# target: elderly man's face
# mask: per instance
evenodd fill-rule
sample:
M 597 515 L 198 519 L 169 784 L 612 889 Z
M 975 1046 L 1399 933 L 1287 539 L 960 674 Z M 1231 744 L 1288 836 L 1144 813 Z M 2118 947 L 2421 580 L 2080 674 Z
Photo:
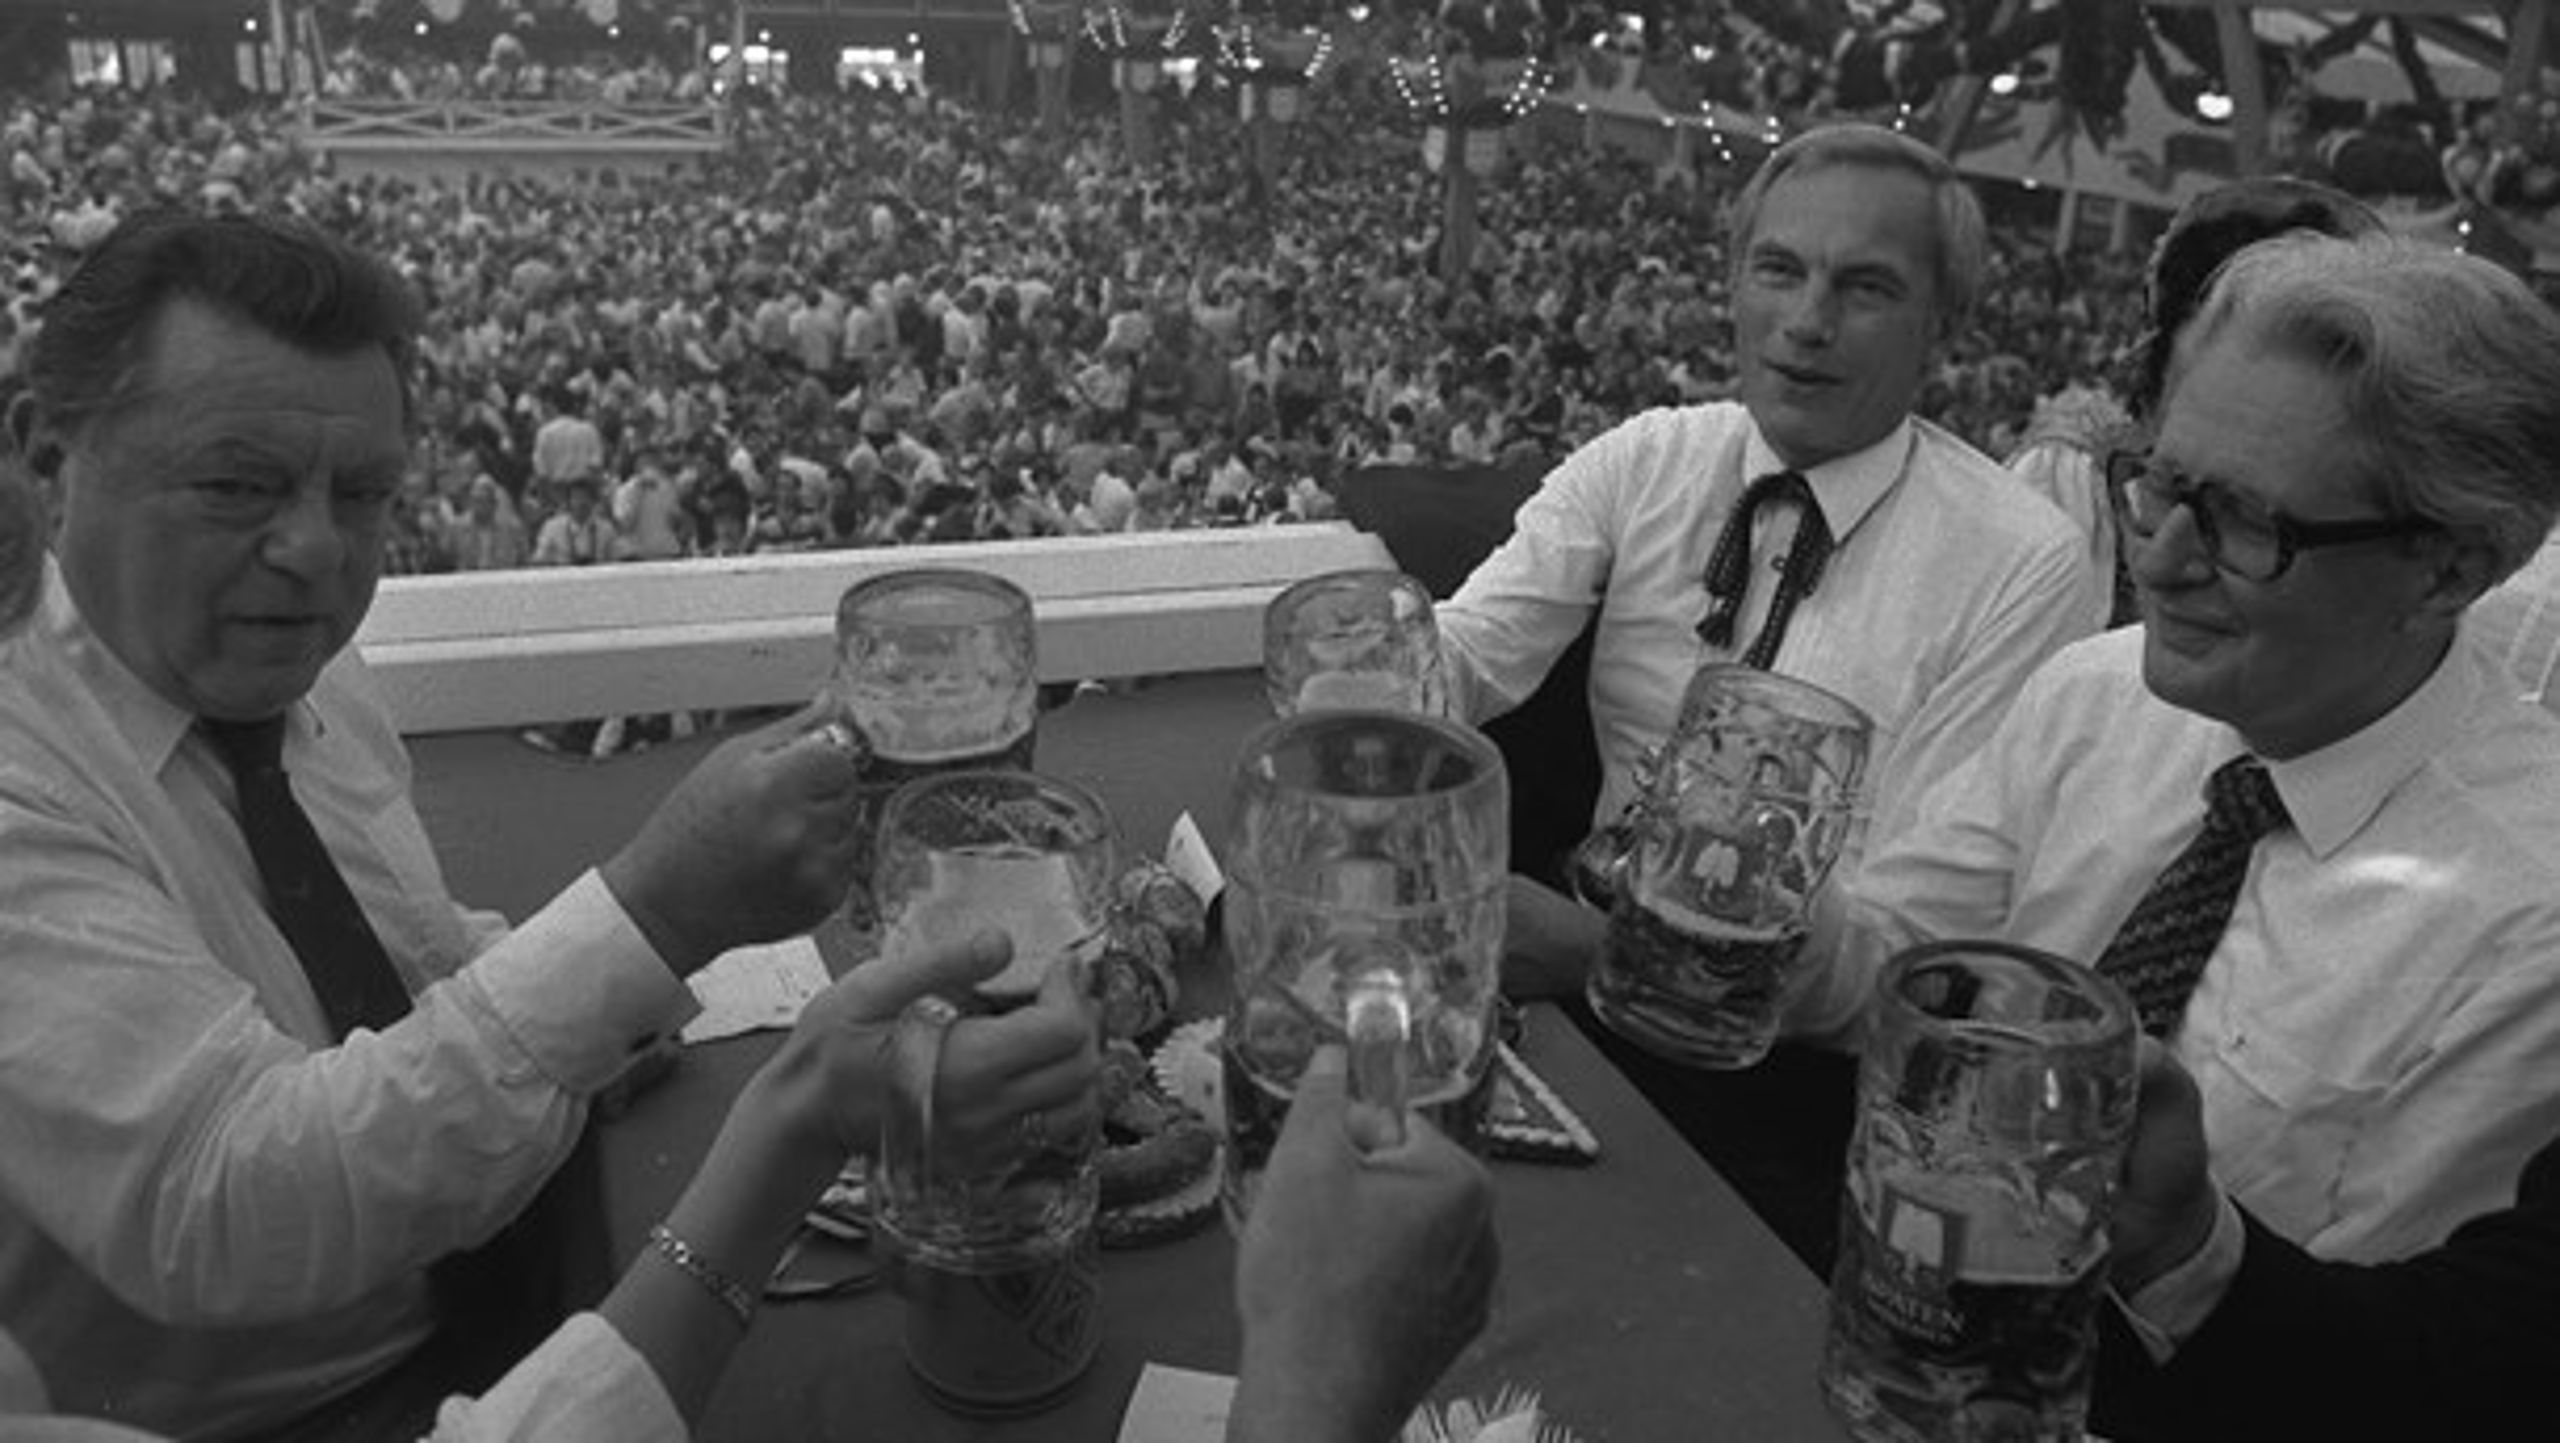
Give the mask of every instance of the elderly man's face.
M 1916 174 L 1844 163 L 1782 177 L 1768 189 L 1744 250 L 1733 307 L 1742 398 L 1769 444 L 1790 467 L 1812 467 L 1881 441 L 1909 413 L 1921 386 L 1938 327 L 1934 265 L 1937 245 L 1931 187 Z
M 63 438 L 63 522 L 56 548 L 65 581 L 90 625 L 137 678 L 177 706 L 217 719 L 252 720 L 275 714 L 303 696 L 363 619 L 376 587 L 385 519 L 407 464 L 401 391 L 389 357 L 374 349 L 339 356 L 308 352 L 198 303 L 180 299 L 161 318 L 137 376 L 139 395 L 119 411 Z
M 2447 627 L 2428 623 L 2438 607 L 2439 544 L 2386 540 L 2301 551 L 2286 571 L 2269 582 L 2252 582 L 2216 568 L 2206 554 L 2191 509 L 2173 509 L 2148 540 L 2127 537 L 2145 628 L 2144 677 L 2151 690 L 2167 702 L 2231 724 L 2262 756 L 2290 758 L 2353 734 L 2397 705 L 2430 672 L 2442 654 Z M 2363 477 L 2347 439 L 2351 422 L 2337 383 L 2308 363 L 2240 338 L 2217 338 L 2192 356 L 2174 384 L 2153 449 L 2155 463 L 2195 483 L 2216 482 L 2292 519 L 2308 522 L 2366 521 L 2387 515 L 2378 487 Z

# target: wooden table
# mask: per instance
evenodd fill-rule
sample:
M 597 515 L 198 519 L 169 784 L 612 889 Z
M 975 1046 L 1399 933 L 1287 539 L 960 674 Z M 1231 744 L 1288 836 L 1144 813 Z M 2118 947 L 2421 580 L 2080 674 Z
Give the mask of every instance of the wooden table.
M 1821 1287 L 1560 1013 L 1533 1008 L 1523 1054 L 1599 1134 L 1604 1156 L 1588 1168 L 1495 1163 L 1504 1269 L 1490 1328 L 1446 1378 L 1438 1397 L 1486 1396 L 1505 1383 L 1534 1388 L 1585 1443 L 1613 1440 L 1833 1440 L 1845 1436 L 1822 1408 L 1813 1379 L 1824 1322 Z M 1215 1223 L 1195 1235 L 1149 1249 L 1105 1254 L 1103 1343 L 1095 1367 L 1055 1409 L 1006 1423 L 960 1418 L 935 1407 L 902 1364 L 897 1299 L 883 1293 L 767 1307 L 736 1358 L 697 1435 L 709 1443 L 805 1439 L 908 1443 L 981 1439 L 1114 1440 L 1133 1385 L 1146 1362 L 1228 1373 L 1236 1363 L 1231 1240 Z M 522 916 L 621 839 L 701 749 L 699 742 L 597 766 L 538 754 L 499 734 L 426 739 L 416 746 L 419 798 L 459 896 Z M 1258 676 L 1182 676 L 1127 695 L 1089 695 L 1042 720 L 1041 766 L 1092 787 L 1113 809 L 1132 852 L 1157 850 L 1174 816 L 1188 808 L 1216 840 L 1233 744 L 1263 716 Z M 775 1044 L 769 1034 L 692 1049 L 675 1075 L 601 1133 L 608 1232 L 616 1257 L 629 1257 L 690 1176 L 739 1085 Z

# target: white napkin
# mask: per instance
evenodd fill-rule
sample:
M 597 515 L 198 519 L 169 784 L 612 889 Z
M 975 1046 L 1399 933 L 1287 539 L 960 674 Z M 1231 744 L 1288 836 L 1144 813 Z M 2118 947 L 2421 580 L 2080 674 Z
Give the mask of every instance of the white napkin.
M 1151 1362 L 1145 1366 L 1131 1396 L 1116 1443 L 1214 1443 L 1223 1438 L 1237 1380 L 1226 1376 L 1172 1367 Z
M 761 1029 L 786 1029 L 795 1024 L 806 1002 L 830 986 L 830 978 L 813 940 L 805 935 L 776 943 L 737 948 L 723 954 L 691 976 L 689 985 L 702 1009 L 679 1034 L 685 1044 L 698 1044 Z

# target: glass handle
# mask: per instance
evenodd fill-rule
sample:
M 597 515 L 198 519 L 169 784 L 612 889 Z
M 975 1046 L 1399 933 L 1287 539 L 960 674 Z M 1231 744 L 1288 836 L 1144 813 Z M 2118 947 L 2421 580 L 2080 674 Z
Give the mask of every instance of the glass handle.
M 1411 1004 L 1404 981 L 1395 972 L 1380 970 L 1364 974 L 1354 981 L 1346 1001 L 1346 1027 L 1349 1039 L 1348 1088 L 1351 1101 L 1378 1107 L 1388 1128 L 1385 1146 L 1402 1144 L 1409 1086 L 1408 1045 L 1411 1029 Z

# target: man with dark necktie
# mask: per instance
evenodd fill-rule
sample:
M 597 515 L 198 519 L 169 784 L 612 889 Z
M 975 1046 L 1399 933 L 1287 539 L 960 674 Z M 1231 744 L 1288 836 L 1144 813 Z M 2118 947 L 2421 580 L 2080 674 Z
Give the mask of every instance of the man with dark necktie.
M 1889 954 L 1927 938 L 1999 937 L 2095 964 L 2134 996 L 2144 1026 L 2196 1080 L 2214 1182 L 2267 1233 L 2322 1259 L 2380 1264 L 2440 1244 L 2462 1220 L 2509 1205 L 2528 1158 L 2560 1128 L 2560 725 L 2516 691 L 2464 630 L 2470 604 L 2537 551 L 2560 509 L 2560 317 L 2492 263 L 2382 236 L 2340 241 L 2297 233 L 2252 246 L 2229 263 L 2176 351 L 2154 444 L 2111 464 L 2142 623 L 2071 647 L 2034 676 L 1989 744 L 1921 801 L 1918 820 L 1833 897 L 1807 946 L 1814 973 L 1790 1011 L 1794 1031 L 1837 1034 L 1854 1025 Z M 2213 1237 L 2162 1248 L 2118 1281 L 2164 1355 L 2195 1325 L 2241 1242 L 2236 1212 L 2226 1208 Z
M 1906 827 L 1917 790 L 1959 763 L 1986 737 L 2024 677 L 2061 646 L 2094 631 L 2104 611 L 2100 580 L 2077 551 L 2069 521 L 1960 439 L 1911 414 L 1939 347 L 1966 318 L 1985 263 L 1984 221 L 1969 187 L 1934 150 L 1894 131 L 1852 124 L 1808 132 L 1776 150 L 1735 202 L 1729 276 L 1741 399 L 1645 412 L 1573 453 L 1519 509 L 1513 533 L 1438 611 L 1460 712 L 1480 722 L 1521 704 L 1586 625 L 1597 625 L 1588 696 L 1604 774 L 1595 820 L 1614 817 L 1632 794 L 1639 757 L 1667 737 L 1688 678 L 1707 661 L 1742 661 L 1827 687 L 1877 721 L 1871 836 L 1881 846 Z M 1505 986 L 1516 993 L 1577 993 L 1605 920 L 1540 886 L 1517 884 Z
M 420 1359 L 462 1364 L 516 1263 L 459 1261 L 518 1217 L 573 1148 L 591 1098 L 688 1005 L 682 978 L 727 947 L 805 930 L 838 898 L 851 864 L 853 766 L 813 716 L 743 737 L 714 752 L 625 846 L 518 928 L 453 902 L 408 796 L 407 758 L 349 643 L 374 594 L 383 522 L 407 464 L 414 301 L 386 268 L 312 232 L 258 220 L 142 216 L 101 242 L 48 308 L 9 427 L 18 462 L 53 483 L 61 520 L 34 617 L 0 652 L 0 1312 L 63 1407 L 201 1438 L 270 1433 L 321 1403 L 388 1420 Z M 466 1372 L 415 1379 L 422 1400 L 481 1383 Z
M 1827 688 L 1875 719 L 1869 846 L 1887 847 L 1910 826 L 1919 791 L 1973 754 L 2036 666 L 2101 623 L 2107 596 L 2070 520 L 1964 441 L 1911 413 L 1941 345 L 1961 326 L 1980 282 L 1987 241 L 1972 190 L 1933 149 L 1891 130 L 1850 124 L 1808 132 L 1774 151 L 1734 204 L 1729 263 L 1739 400 L 1654 410 L 1628 421 L 1569 456 L 1518 511 L 1514 532 L 1438 611 L 1460 713 L 1479 722 L 1521 705 L 1588 625 L 1594 634 L 1587 696 L 1603 774 L 1594 821 L 1615 817 L 1632 795 L 1639 758 L 1667 738 L 1689 677 L 1707 661 L 1742 661 Z M 1833 1058 L 1784 1048 L 1754 1072 L 1709 1079 L 1601 1036 L 1604 1048 L 1803 1255 L 1819 1256 L 1833 1228 L 1827 1188 L 1845 1138 L 1848 1071 Z M 1511 994 L 1577 996 L 1605 930 L 1605 916 L 1527 878 L 1514 878 L 1503 980 Z

